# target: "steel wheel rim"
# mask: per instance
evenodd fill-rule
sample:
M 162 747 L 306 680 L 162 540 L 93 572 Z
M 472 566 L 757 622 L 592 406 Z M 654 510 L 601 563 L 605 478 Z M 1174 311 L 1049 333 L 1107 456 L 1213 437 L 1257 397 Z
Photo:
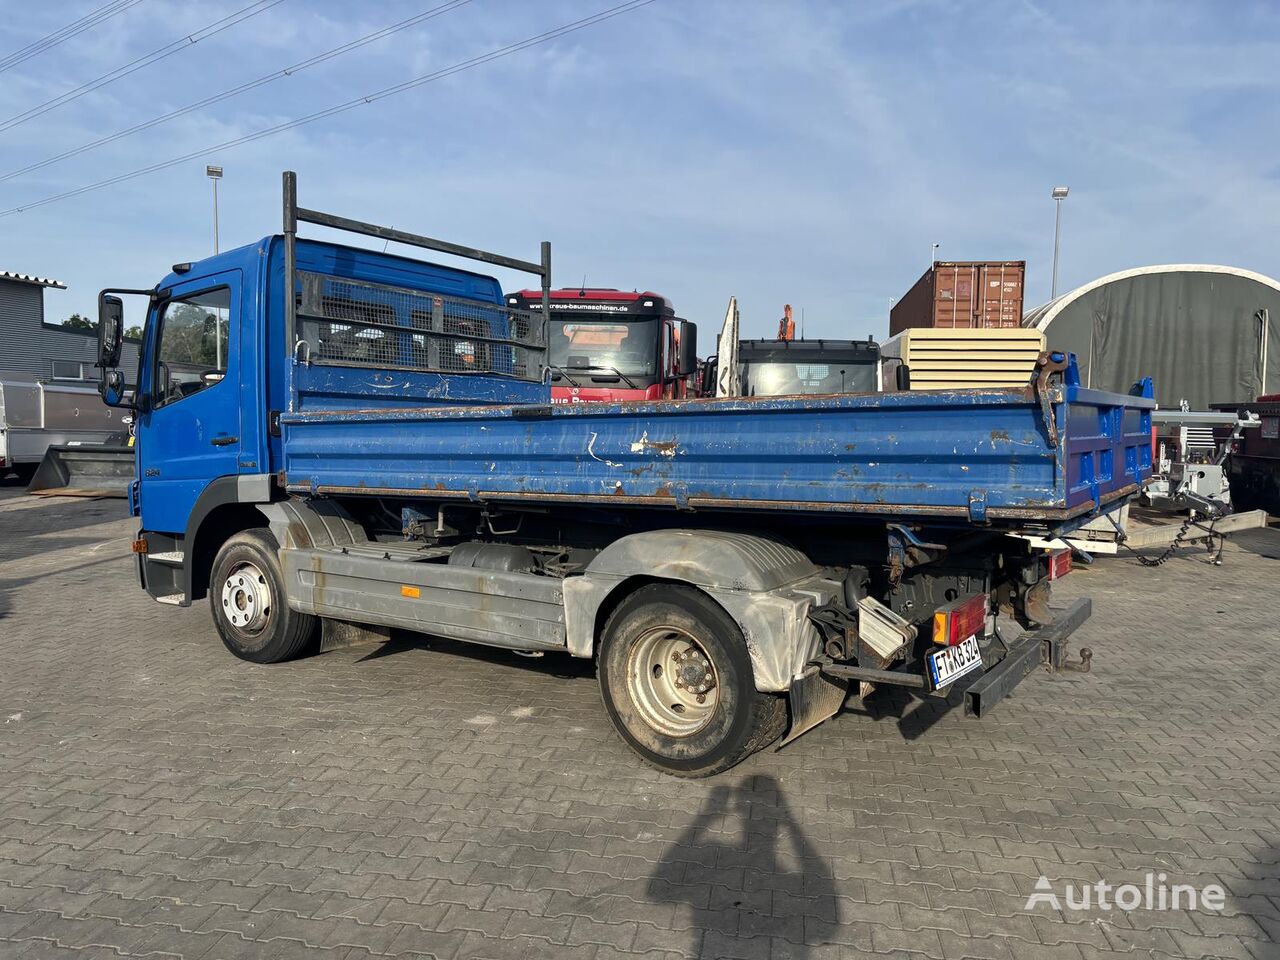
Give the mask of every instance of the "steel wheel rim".
M 251 562 L 246 561 L 237 564 L 228 574 L 221 587 L 221 603 L 224 616 L 232 626 L 246 633 L 257 634 L 264 629 L 270 617 L 273 599 L 269 582 L 261 569 Z
M 715 665 L 704 649 L 691 634 L 675 626 L 661 626 L 645 632 L 631 646 L 626 670 L 628 692 L 632 703 L 646 724 L 670 737 L 686 737 L 694 735 L 709 723 L 719 702 L 719 682 Z

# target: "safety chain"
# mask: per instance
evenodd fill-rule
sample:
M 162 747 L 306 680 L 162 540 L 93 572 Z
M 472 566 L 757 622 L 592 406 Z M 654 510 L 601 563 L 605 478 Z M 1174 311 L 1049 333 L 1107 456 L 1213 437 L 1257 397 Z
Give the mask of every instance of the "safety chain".
M 1172 558 L 1179 548 L 1195 521 L 1195 514 L 1188 514 L 1174 539 L 1160 555 L 1154 558 L 1146 557 L 1127 545 L 1127 537 L 1117 524 L 1116 535 L 1117 543 L 1129 550 L 1142 565 L 1149 568 L 1159 567 Z M 1219 534 L 1217 552 L 1208 562 L 1214 565 L 1221 565 L 1223 552 L 1225 545 L 1225 536 Z M 1210 521 L 1208 528 L 1207 548 L 1212 554 L 1214 533 L 1217 517 L 1213 517 Z

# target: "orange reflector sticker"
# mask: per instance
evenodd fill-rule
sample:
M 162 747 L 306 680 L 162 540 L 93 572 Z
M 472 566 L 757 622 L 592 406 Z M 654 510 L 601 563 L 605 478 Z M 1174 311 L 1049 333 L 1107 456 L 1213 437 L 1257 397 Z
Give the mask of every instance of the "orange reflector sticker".
M 132 553 L 143 554 L 148 553 L 148 541 L 144 538 L 133 540 L 132 545 Z
M 403 585 L 400 588 L 401 595 L 408 598 L 416 599 L 420 597 L 420 588 L 415 586 Z

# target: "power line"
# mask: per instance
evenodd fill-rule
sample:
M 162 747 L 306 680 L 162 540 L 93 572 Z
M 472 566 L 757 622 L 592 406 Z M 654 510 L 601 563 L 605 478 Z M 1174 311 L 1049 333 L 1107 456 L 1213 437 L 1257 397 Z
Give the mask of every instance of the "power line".
M 4 131 L 33 118 L 39 116 L 126 76 L 162 60 L 184 49 L 266 11 L 284 0 L 255 0 L 255 2 L 235 12 L 169 43 L 112 71 L 12 117 L 0 122 L 0 131 Z
M 94 10 L 77 20 L 9 55 L 0 59 L 0 73 L 93 27 L 137 4 L 143 0 L 115 0 Z
M 195 158 L 255 141 L 354 109 L 505 57 L 650 4 L 655 0 L 629 0 L 592 15 L 435 71 L 299 118 L 135 170 L 0 212 L 0 217 L 5 217 L 166 169 Z
M 100 14 L 105 18 L 115 12 L 119 12 L 119 8 L 124 5 L 124 0 L 115 0 L 91 11 L 79 19 L 55 31 L 0 59 L 0 70 L 6 69 L 72 36 L 77 28 L 86 29 L 94 24 L 90 21 Z
M 0 176 L 1 183 L 126 137 L 284 77 L 290 76 L 321 63 L 450 11 L 471 2 L 471 0 L 451 0 L 399 22 L 271 73 L 104 137 L 86 143 L 54 156 Z

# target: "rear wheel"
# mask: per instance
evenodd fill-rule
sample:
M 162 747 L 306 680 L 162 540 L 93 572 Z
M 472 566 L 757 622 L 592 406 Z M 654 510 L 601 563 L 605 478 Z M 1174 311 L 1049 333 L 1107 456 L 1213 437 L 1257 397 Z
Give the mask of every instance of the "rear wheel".
M 739 626 L 705 594 L 684 586 L 657 584 L 642 588 L 625 599 L 607 620 L 599 655 L 599 679 L 605 708 L 623 740 L 651 765 L 679 777 L 706 777 L 722 772 L 778 738 L 786 725 L 786 707 L 781 696 L 756 692 L 749 655 Z
M 314 645 L 319 623 L 317 618 L 290 609 L 278 560 L 278 544 L 268 530 L 256 529 L 236 534 L 224 543 L 214 560 L 209 590 L 209 596 L 214 622 L 226 647 L 239 658 L 257 663 L 273 663 L 291 659 L 308 652 Z

